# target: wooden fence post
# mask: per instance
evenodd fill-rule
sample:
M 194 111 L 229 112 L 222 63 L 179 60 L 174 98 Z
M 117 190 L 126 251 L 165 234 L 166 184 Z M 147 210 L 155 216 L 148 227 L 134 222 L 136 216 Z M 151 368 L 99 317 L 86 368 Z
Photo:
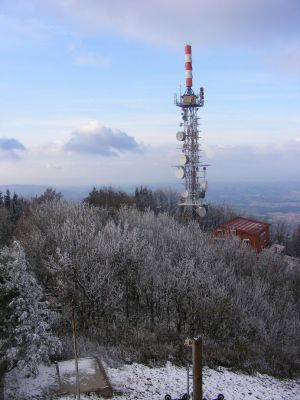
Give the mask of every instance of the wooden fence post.
M 192 350 L 193 372 L 193 400 L 202 400 L 203 398 L 202 385 L 202 338 L 198 337 L 193 340 L 192 345 Z

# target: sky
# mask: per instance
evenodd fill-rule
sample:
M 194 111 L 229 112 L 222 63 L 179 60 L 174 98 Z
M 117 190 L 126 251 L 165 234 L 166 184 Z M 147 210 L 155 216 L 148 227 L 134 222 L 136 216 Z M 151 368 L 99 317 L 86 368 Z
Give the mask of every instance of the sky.
M 205 87 L 205 104 L 200 113 L 203 161 L 210 164 L 207 175 L 209 181 L 218 182 L 300 180 L 300 27 L 300 2 L 296 0 L 76 0 L 0 0 L 0 184 L 43 184 L 55 186 L 108 185 L 178 185 L 172 166 L 177 165 L 180 152 L 175 136 L 181 122 L 180 109 L 174 105 L 174 94 L 184 89 L 184 44 L 192 43 L 193 59 L 194 90 L 198 91 L 200 86 Z

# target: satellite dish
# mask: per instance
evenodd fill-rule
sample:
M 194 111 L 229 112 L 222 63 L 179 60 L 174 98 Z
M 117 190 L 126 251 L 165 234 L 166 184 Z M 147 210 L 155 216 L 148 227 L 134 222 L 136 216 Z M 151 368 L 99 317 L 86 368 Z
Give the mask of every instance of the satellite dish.
M 196 209 L 197 214 L 201 217 L 204 217 L 206 214 L 206 209 L 202 206 L 198 207 Z
M 178 179 L 183 179 L 185 176 L 185 170 L 184 168 L 180 166 L 181 167 L 177 167 L 175 174 Z
M 207 191 L 208 189 L 208 181 L 204 181 L 203 184 L 203 190 Z
M 205 197 L 205 191 L 204 190 L 200 190 L 198 193 L 199 198 L 204 199 Z
M 204 182 L 199 183 L 199 187 L 200 191 L 202 191 L 206 192 L 208 188 L 208 182 L 206 181 L 202 181 Z
M 188 156 L 184 155 L 181 155 L 180 158 L 180 162 L 179 160 L 180 165 L 185 166 L 188 162 Z
M 177 131 L 176 138 L 178 141 L 184 141 L 186 136 L 185 133 L 186 132 L 180 131 L 178 133 Z
M 186 190 L 182 192 L 181 197 L 186 199 L 187 198 L 189 197 L 189 191 Z

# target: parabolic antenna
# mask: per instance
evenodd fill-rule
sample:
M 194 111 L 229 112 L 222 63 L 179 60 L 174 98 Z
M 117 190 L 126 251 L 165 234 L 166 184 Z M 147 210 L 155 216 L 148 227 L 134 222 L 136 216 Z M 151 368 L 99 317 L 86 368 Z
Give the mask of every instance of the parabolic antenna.
M 201 184 L 201 188 L 203 191 L 207 191 L 208 187 L 208 182 L 207 181 L 203 181 Z
M 181 167 L 177 167 L 176 170 L 175 174 L 178 179 L 183 179 L 185 176 L 185 170 L 184 168 L 180 166 Z
M 206 192 L 208 187 L 208 182 L 206 181 L 201 181 L 203 182 L 199 182 L 198 185 L 198 190 L 201 192 Z
M 197 207 L 196 210 L 197 214 L 201 217 L 204 217 L 206 214 L 206 210 L 205 208 L 200 206 L 201 207 Z
M 185 139 L 185 132 L 181 131 L 179 131 L 178 133 L 177 131 L 176 138 L 178 141 L 184 141 Z
M 187 198 L 189 197 L 189 192 L 186 190 L 182 192 L 181 197 L 186 199 Z
M 185 166 L 188 162 L 188 156 L 184 155 L 182 155 L 180 156 L 180 160 L 179 162 L 181 166 Z

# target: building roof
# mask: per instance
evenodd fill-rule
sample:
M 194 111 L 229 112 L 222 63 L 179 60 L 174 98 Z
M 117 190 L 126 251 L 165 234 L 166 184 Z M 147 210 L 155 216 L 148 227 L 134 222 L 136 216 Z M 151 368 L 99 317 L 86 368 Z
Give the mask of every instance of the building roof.
M 242 217 L 238 217 L 225 223 L 219 226 L 218 229 L 235 229 L 240 231 L 243 232 L 251 234 L 258 234 L 262 232 L 265 228 L 269 226 L 269 224 L 265 222 L 255 220 Z

